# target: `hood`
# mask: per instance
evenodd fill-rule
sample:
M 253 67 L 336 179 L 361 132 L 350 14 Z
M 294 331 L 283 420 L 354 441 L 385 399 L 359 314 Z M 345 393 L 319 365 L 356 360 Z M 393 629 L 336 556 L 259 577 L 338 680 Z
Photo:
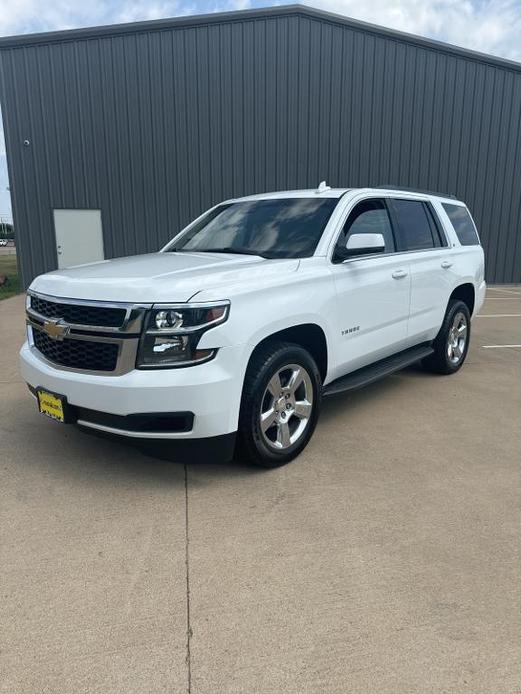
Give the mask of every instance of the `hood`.
M 216 292 L 215 299 L 226 299 L 226 288 L 243 284 L 247 287 L 253 282 L 265 282 L 297 269 L 299 261 L 295 259 L 266 259 L 256 256 L 228 254 L 161 252 L 92 263 L 52 272 L 37 277 L 30 286 L 32 290 L 58 297 L 134 303 L 174 302 L 186 302 L 202 291 L 212 290 Z

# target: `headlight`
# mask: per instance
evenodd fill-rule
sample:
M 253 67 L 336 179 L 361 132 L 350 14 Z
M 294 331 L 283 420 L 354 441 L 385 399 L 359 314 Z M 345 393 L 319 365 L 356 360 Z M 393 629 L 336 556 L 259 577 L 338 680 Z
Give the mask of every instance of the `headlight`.
M 185 304 L 166 306 L 157 306 L 148 313 L 143 334 L 141 338 L 137 364 L 138 368 L 159 368 L 188 366 L 210 360 L 215 356 L 217 349 L 198 349 L 197 346 L 203 333 L 215 326 L 227 320 L 229 312 L 229 301 L 206 305 Z

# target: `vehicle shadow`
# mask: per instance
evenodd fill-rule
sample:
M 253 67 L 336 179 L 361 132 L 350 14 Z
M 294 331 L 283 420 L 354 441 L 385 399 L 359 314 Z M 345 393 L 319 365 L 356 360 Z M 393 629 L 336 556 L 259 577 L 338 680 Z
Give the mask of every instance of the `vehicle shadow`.
M 24 406 L 19 413 L 17 424 L 18 438 L 21 431 L 34 431 L 34 439 L 22 443 L 27 464 L 36 467 L 49 469 L 74 479 L 79 484 L 100 485 L 135 482 L 150 488 L 161 487 L 184 488 L 187 473 L 190 485 L 206 485 L 224 478 L 249 478 L 256 475 L 276 474 L 277 468 L 271 470 L 255 466 L 239 458 L 227 463 L 194 457 L 189 460 L 176 461 L 174 457 L 165 459 L 142 452 L 131 442 L 83 431 L 72 427 L 63 427 L 43 419 Z M 351 408 L 371 407 L 371 402 L 390 392 L 398 392 L 411 386 L 410 379 L 430 377 L 418 367 L 410 367 L 404 371 L 377 382 L 360 390 L 325 398 L 316 434 L 322 426 L 333 426 L 349 415 Z M 18 446 L 22 441 L 15 442 L 16 432 L 12 430 L 13 443 Z
M 173 455 L 153 455 L 141 450 L 131 442 L 75 430 L 74 434 L 82 438 L 88 445 L 90 449 L 96 448 L 96 462 L 100 468 L 100 474 L 104 474 L 104 468 L 108 463 L 114 471 L 116 465 L 117 474 L 136 476 L 150 483 L 169 484 L 176 486 L 185 484 L 185 469 L 192 484 L 203 484 L 203 479 L 198 474 L 197 479 L 190 477 L 190 471 L 205 471 L 205 482 L 224 477 L 246 477 L 257 474 L 262 474 L 263 469 L 252 465 L 246 462 L 235 459 L 229 462 L 214 461 L 210 458 L 199 458 L 195 456 L 189 459 L 178 459 Z
M 350 391 L 329 396 L 323 399 L 322 409 L 318 427 L 322 423 L 329 423 L 341 414 L 346 415 L 350 409 L 364 407 L 380 397 L 393 391 L 397 392 L 408 387 L 407 381 L 413 380 L 432 376 L 419 366 L 414 365 L 357 390 Z

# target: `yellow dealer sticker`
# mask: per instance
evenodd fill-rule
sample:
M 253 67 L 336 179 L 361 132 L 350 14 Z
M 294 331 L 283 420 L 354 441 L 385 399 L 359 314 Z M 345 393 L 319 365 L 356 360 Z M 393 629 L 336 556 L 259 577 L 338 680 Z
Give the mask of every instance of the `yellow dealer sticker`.
M 37 392 L 39 408 L 39 412 L 58 421 L 63 422 L 65 421 L 63 403 L 60 398 L 43 390 L 38 390 Z

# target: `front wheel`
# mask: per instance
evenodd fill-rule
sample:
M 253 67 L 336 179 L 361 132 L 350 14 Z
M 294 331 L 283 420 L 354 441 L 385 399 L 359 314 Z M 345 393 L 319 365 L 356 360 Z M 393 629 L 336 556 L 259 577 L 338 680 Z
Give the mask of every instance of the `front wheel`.
M 322 384 L 317 366 L 310 353 L 298 345 L 289 343 L 273 342 L 262 347 L 253 355 L 246 373 L 242 397 L 238 436 L 238 450 L 239 456 L 264 467 L 275 467 L 291 461 L 305 448 L 314 430 L 320 410 Z
M 465 303 L 459 300 L 450 300 L 441 329 L 433 343 L 434 353 L 423 361 L 424 366 L 430 370 L 439 373 L 449 375 L 454 373 L 460 369 L 466 358 L 469 346 L 471 321 L 469 309 Z

